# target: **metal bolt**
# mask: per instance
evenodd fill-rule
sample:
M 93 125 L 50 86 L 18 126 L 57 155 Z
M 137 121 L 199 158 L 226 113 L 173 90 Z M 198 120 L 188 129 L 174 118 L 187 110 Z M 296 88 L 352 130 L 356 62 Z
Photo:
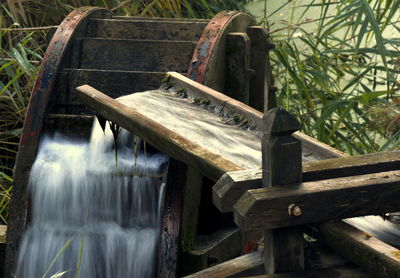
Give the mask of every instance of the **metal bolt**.
M 290 204 L 288 207 L 288 214 L 292 216 L 300 216 L 302 215 L 302 211 L 300 207 L 298 205 L 294 204 Z

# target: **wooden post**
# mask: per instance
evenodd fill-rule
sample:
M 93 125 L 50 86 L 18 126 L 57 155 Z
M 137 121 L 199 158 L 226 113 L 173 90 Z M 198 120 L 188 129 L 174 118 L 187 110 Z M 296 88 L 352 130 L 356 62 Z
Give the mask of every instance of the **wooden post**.
M 250 81 L 249 83 L 250 74 L 248 71 L 250 67 L 250 40 L 247 34 L 238 32 L 227 33 L 226 52 L 226 56 L 227 70 L 224 90 L 227 95 L 246 104 L 249 104 L 249 91 Z
M 251 43 L 251 53 L 250 64 L 253 71 L 254 75 L 250 83 L 250 87 L 249 106 L 250 106 L 262 112 L 266 112 L 270 109 L 276 107 L 275 93 L 277 88 L 273 87 L 273 82 L 271 70 L 271 66 L 269 60 L 269 50 L 273 48 L 274 46 L 268 42 L 268 34 L 266 29 L 261 26 L 251 26 L 247 28 L 247 35 L 249 36 Z
M 300 128 L 299 124 L 294 117 L 282 108 L 278 107 L 266 112 L 263 118 L 263 122 L 265 128 L 262 140 L 262 157 L 263 169 L 262 178 L 264 187 L 276 187 L 301 182 L 302 167 L 301 146 L 301 142 L 291 135 Z M 300 271 L 304 269 L 304 261 L 303 232 L 297 227 L 292 228 L 283 228 L 264 231 L 264 263 L 267 274 Z M 301 215 L 301 209 L 293 204 L 288 207 L 288 213 L 295 217 Z

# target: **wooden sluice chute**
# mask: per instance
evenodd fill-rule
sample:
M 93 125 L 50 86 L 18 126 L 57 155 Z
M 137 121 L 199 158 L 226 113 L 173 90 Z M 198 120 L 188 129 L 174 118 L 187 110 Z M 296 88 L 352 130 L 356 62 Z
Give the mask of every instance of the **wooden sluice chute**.
M 373 154 L 359 157 L 350 157 L 298 131 L 299 127 L 293 116 L 276 106 L 268 52 L 274 47 L 268 40 L 268 34 L 249 14 L 234 11 L 218 13 L 212 20 L 115 17 L 108 10 L 96 8 L 81 8 L 71 13 L 56 30 L 47 50 L 28 108 L 15 170 L 15 183 L 8 225 L 6 267 L 8 277 L 13 269 L 21 236 L 27 225 L 30 207 L 27 187 L 29 172 L 36 156 L 41 136 L 46 133 L 62 133 L 72 138 L 88 138 L 94 113 L 124 128 L 148 142 L 154 149 L 170 156 L 157 267 L 157 277 L 241 277 L 263 274 L 265 265 L 268 274 L 260 277 L 369 277 L 367 272 L 380 277 L 400 277 L 399 251 L 339 220 L 344 218 L 397 211 L 400 160 L 396 153 Z M 179 106 L 179 115 L 189 119 L 208 118 L 210 127 L 218 126 L 222 130 L 216 139 L 221 142 L 240 135 L 242 147 L 234 150 L 209 143 L 207 135 L 193 133 L 189 130 L 157 117 L 167 107 L 172 110 Z M 243 255 L 250 242 L 254 245 L 248 251 L 252 251 L 262 241 L 264 246 L 264 259 L 259 251 Z M 317 242 L 304 242 L 303 233 L 313 237 L 316 231 Z M 151 98 L 136 93 L 155 89 Z M 128 106 L 121 99 L 134 103 L 136 107 Z M 328 245 L 341 255 L 333 254 Z M 159 99 L 166 101 L 160 106 Z

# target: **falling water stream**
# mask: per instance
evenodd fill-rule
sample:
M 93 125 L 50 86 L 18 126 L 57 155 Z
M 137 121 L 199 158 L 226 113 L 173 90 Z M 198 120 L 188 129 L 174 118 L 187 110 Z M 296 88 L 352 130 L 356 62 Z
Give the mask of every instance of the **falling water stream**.
M 153 155 L 138 151 L 139 142 L 135 142 L 134 137 L 124 130 L 119 133 L 117 159 L 113 148 L 114 142 L 109 127 L 105 134 L 97 122 L 93 130 L 90 142 L 72 142 L 57 136 L 53 138 L 46 137 L 42 140 L 37 157 L 31 172 L 29 185 L 32 202 L 31 207 L 30 224 L 23 237 L 19 253 L 16 278 L 50 277 L 57 273 L 67 272 L 61 277 L 110 278 L 126 277 L 147 278 L 154 276 L 155 252 L 159 235 L 160 215 L 167 161 L 167 157 L 159 154 Z

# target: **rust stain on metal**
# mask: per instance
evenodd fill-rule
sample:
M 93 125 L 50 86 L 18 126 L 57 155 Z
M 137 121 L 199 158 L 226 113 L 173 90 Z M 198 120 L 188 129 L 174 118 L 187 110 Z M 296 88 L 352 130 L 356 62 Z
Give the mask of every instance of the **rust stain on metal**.
M 225 11 L 217 14 L 208 24 L 199 40 L 192 58 L 187 75 L 188 77 L 197 82 L 203 83 L 210 58 L 218 42 L 218 40 L 222 34 L 221 30 L 229 23 L 233 16 L 239 13 L 238 11 Z

